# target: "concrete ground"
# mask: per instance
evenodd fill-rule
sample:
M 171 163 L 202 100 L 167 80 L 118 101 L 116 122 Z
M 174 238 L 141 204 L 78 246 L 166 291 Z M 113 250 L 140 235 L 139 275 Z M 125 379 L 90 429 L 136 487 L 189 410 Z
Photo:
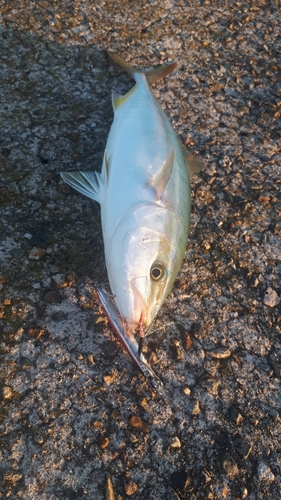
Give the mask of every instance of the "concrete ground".
M 92 2 L 60 0 L 34 2 L 1 0 L 0 5 L 0 200 L 1 204 L 0 241 L 1 324 L 0 333 L 1 377 L 0 435 L 0 498 L 35 500 L 93 500 L 100 499 L 171 500 L 182 499 L 269 500 L 281 498 L 281 412 L 280 263 L 281 63 L 280 3 L 276 0 L 253 0 L 248 2 L 163 0 L 140 2 L 124 0 Z M 146 357 L 166 386 L 163 395 L 153 393 L 114 337 L 94 296 L 94 285 L 107 282 L 98 205 L 67 187 L 60 178 L 59 171 L 100 169 L 106 140 L 112 120 L 111 91 L 126 93 L 134 82 L 107 57 L 106 49 L 117 53 L 128 61 L 145 67 L 177 59 L 178 69 L 152 89 L 179 136 L 192 153 L 204 159 L 207 168 L 192 180 L 192 219 L 185 259 L 174 287 L 155 322 L 155 331 L 146 341 Z

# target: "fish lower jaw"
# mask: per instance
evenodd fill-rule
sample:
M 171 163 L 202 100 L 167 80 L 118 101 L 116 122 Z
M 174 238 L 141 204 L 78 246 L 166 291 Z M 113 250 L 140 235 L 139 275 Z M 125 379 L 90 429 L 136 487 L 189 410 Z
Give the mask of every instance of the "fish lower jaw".
M 139 325 L 137 322 L 124 320 L 123 321 L 124 328 L 127 334 L 128 335 L 130 336 L 135 334 L 136 330 L 138 329 L 138 325 Z
M 124 329 L 128 337 L 145 337 L 148 335 L 148 331 L 153 321 L 149 322 L 150 323 L 144 322 L 145 323 L 140 322 L 124 321 L 123 323 Z

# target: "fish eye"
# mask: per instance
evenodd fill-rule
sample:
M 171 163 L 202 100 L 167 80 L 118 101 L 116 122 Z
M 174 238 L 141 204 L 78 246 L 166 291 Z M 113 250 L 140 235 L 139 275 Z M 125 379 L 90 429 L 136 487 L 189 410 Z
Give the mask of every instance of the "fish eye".
M 160 263 L 157 262 L 153 264 L 150 270 L 150 274 L 151 278 L 154 282 L 158 282 L 165 278 L 167 272 L 163 265 Z

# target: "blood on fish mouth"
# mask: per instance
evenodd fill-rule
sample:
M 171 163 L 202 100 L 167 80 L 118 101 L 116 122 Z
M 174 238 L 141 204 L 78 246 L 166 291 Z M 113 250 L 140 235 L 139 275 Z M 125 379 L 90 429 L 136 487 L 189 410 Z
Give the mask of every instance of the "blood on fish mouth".
M 118 311 L 111 301 L 107 292 L 101 287 L 96 287 L 97 297 L 103 309 L 114 332 L 130 356 L 149 383 L 153 390 L 157 390 L 161 392 L 163 384 L 154 372 L 149 366 L 143 354 L 138 352 L 139 347 L 134 336 L 126 326 L 126 322 L 121 318 Z M 142 340 L 144 337 L 140 337 Z M 142 319 L 140 315 L 140 320 Z

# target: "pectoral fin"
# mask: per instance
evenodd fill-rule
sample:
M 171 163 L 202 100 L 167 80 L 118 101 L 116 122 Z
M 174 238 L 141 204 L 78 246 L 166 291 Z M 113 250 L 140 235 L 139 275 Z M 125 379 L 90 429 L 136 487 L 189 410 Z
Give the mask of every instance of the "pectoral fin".
M 203 161 L 192 155 L 182 143 L 180 143 L 183 155 L 184 155 L 185 160 L 189 175 L 191 178 L 194 174 L 195 175 L 205 168 L 205 165 Z
M 162 165 L 159 170 L 148 182 L 148 186 L 152 187 L 154 189 L 156 193 L 156 197 L 158 201 L 161 199 L 163 193 L 168 182 L 172 171 L 174 160 L 174 149 L 172 149 L 167 158 Z
M 103 184 L 102 182 L 101 175 L 97 172 L 61 172 L 60 174 L 63 180 L 79 192 L 88 197 L 100 203 L 101 203 L 102 199 Z

